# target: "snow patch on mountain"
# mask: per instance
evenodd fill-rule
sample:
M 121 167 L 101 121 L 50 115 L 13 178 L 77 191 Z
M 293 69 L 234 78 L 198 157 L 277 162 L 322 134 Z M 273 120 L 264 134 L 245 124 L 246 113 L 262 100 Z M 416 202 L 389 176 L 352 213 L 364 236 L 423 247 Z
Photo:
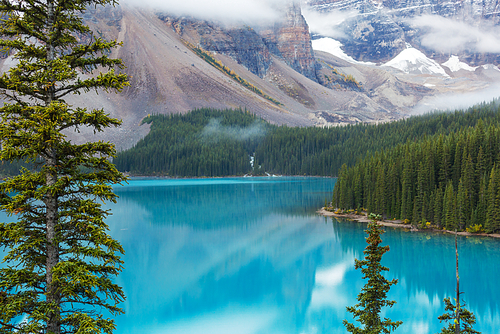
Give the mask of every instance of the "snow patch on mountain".
M 461 62 L 458 56 L 453 55 L 449 58 L 450 59 L 441 65 L 448 67 L 452 72 L 456 72 L 462 70 L 471 71 L 471 72 L 475 71 L 478 67 L 473 67 L 463 62 Z
M 500 69 L 496 66 L 492 64 L 488 64 L 480 66 L 484 69 L 489 70 L 493 70 L 500 71 Z
M 324 37 L 316 40 L 312 40 L 312 44 L 313 50 L 321 51 L 329 53 L 336 57 L 351 63 L 357 64 L 370 65 L 375 65 L 374 63 L 366 62 L 361 62 L 357 61 L 345 53 L 341 48 L 343 46 L 341 42 L 329 37 Z
M 408 47 L 408 48 L 404 50 L 398 55 L 394 58 L 381 66 L 387 66 L 395 68 L 409 74 L 426 74 L 441 75 L 446 77 L 450 77 L 441 66 L 435 61 L 426 57 L 422 52 L 412 47 Z

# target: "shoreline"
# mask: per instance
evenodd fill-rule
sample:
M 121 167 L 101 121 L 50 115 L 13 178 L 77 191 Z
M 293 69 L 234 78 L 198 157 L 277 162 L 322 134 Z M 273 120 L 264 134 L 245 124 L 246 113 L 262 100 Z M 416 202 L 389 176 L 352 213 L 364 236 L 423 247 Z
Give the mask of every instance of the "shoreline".
M 266 176 L 268 175 L 248 176 L 243 175 L 221 176 L 181 176 L 151 175 L 135 175 L 123 173 L 128 179 L 214 179 L 237 178 L 245 178 L 249 179 L 254 178 L 273 178 L 275 179 L 282 178 L 335 178 L 337 177 L 325 176 L 319 176 L 297 175 L 274 175 Z
M 410 224 L 408 225 L 402 224 L 402 220 L 395 220 L 391 221 L 384 220 L 380 221 L 377 221 L 377 224 L 384 226 L 398 228 L 403 228 L 410 229 L 413 231 L 425 231 L 442 232 L 451 234 L 455 234 L 455 231 L 445 230 L 433 228 L 425 229 L 419 229 L 414 226 Z M 318 214 L 327 217 L 332 217 L 343 218 L 348 220 L 366 223 L 372 222 L 368 217 L 364 215 L 348 214 L 335 214 L 334 212 L 326 211 L 324 207 L 317 211 Z M 457 235 L 466 236 L 482 236 L 496 238 L 500 238 L 500 234 L 475 233 L 463 232 L 457 232 Z

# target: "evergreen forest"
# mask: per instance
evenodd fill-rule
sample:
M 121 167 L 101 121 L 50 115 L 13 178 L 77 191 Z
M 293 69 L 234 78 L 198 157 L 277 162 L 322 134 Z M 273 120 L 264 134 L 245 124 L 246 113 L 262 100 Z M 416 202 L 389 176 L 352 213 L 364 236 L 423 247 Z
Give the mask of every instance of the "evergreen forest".
M 445 113 L 441 112 L 417 116 L 391 123 L 376 125 L 361 124 L 327 128 L 307 127 L 302 128 L 272 125 L 244 110 L 223 110 L 203 109 L 195 110 L 183 115 L 156 115 L 145 117 L 144 122 L 152 124 L 150 133 L 133 148 L 119 153 L 114 161 L 118 169 L 137 175 L 163 175 L 184 177 L 189 176 L 206 177 L 250 174 L 260 175 L 265 173 L 287 175 L 338 176 L 342 164 L 351 167 L 369 155 L 389 149 L 405 143 L 425 141 L 434 136 L 456 134 L 466 129 L 475 127 L 481 119 L 482 128 L 488 129 L 489 125 L 500 126 L 500 117 L 497 100 L 472 107 L 466 110 Z M 254 157 L 254 170 L 250 163 L 250 157 Z
M 130 150 L 120 152 L 113 161 L 119 170 L 141 175 L 186 176 L 204 176 L 208 177 L 234 175 L 242 175 L 251 172 L 250 156 L 270 126 L 261 119 L 245 111 L 239 110 L 228 110 L 198 109 L 183 115 L 156 115 L 147 117 L 142 121 L 151 125 L 150 133 Z
M 341 208 L 366 208 L 368 211 L 383 215 L 388 218 L 401 219 L 424 227 L 433 224 L 438 227 L 453 230 L 476 232 L 500 232 L 500 125 L 495 122 L 486 122 L 479 120 L 475 126 L 466 127 L 446 135 L 441 133 L 426 137 L 417 142 L 408 141 L 393 148 L 377 152 L 352 167 L 343 166 L 334 190 L 334 206 Z

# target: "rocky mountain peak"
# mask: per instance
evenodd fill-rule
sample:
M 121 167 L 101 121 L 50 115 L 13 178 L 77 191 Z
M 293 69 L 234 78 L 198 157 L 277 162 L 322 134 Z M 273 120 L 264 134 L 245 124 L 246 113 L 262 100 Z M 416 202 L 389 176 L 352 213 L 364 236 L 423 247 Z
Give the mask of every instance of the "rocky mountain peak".
M 157 14 L 161 19 L 183 38 L 194 44 L 199 46 L 208 51 L 217 52 L 229 56 L 239 63 L 245 66 L 248 70 L 262 78 L 266 75 L 272 61 L 271 55 L 278 57 L 298 72 L 317 82 L 315 70 L 316 65 L 314 57 L 308 25 L 302 14 L 300 2 L 293 0 L 286 5 L 283 11 L 283 16 L 271 26 L 254 28 L 244 25 L 236 27 L 230 27 L 214 22 L 183 17 L 175 17 L 165 13 Z

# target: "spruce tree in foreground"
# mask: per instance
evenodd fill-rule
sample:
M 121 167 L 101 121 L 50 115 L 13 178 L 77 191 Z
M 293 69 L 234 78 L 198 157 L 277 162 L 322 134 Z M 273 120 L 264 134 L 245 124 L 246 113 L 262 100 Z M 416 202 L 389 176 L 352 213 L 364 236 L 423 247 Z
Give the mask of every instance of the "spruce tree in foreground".
M 107 234 L 108 227 L 103 220 L 108 214 L 97 201 L 115 201 L 115 196 L 110 185 L 123 181 L 124 177 L 108 160 L 116 152 L 113 145 L 103 142 L 88 143 L 77 145 L 66 138 L 66 133 L 82 127 L 89 127 L 101 132 L 106 127 L 120 125 L 119 121 L 106 115 L 103 110 L 88 110 L 69 105 L 64 99 L 67 95 L 101 89 L 119 91 L 127 84 L 127 75 L 114 73 L 113 69 L 123 67 L 120 59 L 110 59 L 106 54 L 118 44 L 94 37 L 89 28 L 82 24 L 81 14 L 87 6 L 114 4 L 114 0 L 70 0 L 22 1 L 0 0 L 0 9 L 3 18 L 0 23 L 0 46 L 16 58 L 18 62 L 7 72 L 0 76 L 0 91 L 7 102 L 0 110 L 0 159 L 6 161 L 25 161 L 37 164 L 33 170 L 22 170 L 20 175 L 0 183 L 0 208 L 17 219 L 12 223 L 0 223 L 0 248 L 7 250 L 0 273 L 0 333 L 111 333 L 115 327 L 113 319 L 108 319 L 102 312 L 121 313 L 118 303 L 124 299 L 123 291 L 113 280 L 123 267 L 119 255 L 123 250 L 121 245 Z M 91 74 L 96 68 L 108 72 Z M 76 39 L 81 37 L 89 43 L 82 44 Z
M 386 306 L 392 307 L 397 302 L 386 299 L 387 294 L 391 286 L 397 283 L 397 279 L 387 280 L 381 273 L 390 269 L 381 265 L 381 257 L 389 250 L 389 246 L 380 246 L 381 240 L 380 235 L 385 232 L 376 222 L 368 223 L 368 237 L 366 241 L 369 245 L 364 249 L 365 260 L 355 260 L 355 269 L 361 269 L 363 274 L 363 278 L 368 280 L 357 298 L 359 303 L 352 307 L 347 307 L 347 311 L 353 314 L 354 319 L 360 323 L 362 327 L 358 327 L 344 319 L 343 323 L 348 332 L 356 334 L 368 334 L 389 333 L 402 324 L 402 321 L 393 321 L 387 318 L 381 319 L 380 314 L 382 308 Z
M 455 304 L 452 303 L 450 298 L 444 298 L 445 306 L 445 311 L 449 311 L 437 318 L 441 321 L 450 322 L 447 327 L 443 328 L 440 333 L 445 334 L 480 334 L 480 332 L 474 330 L 472 326 L 476 323 L 476 319 L 473 313 L 469 311 L 465 308 L 465 303 L 461 304 L 460 299 L 459 276 L 458 263 L 458 250 L 457 233 L 455 230 L 455 243 L 456 265 L 456 293 Z

